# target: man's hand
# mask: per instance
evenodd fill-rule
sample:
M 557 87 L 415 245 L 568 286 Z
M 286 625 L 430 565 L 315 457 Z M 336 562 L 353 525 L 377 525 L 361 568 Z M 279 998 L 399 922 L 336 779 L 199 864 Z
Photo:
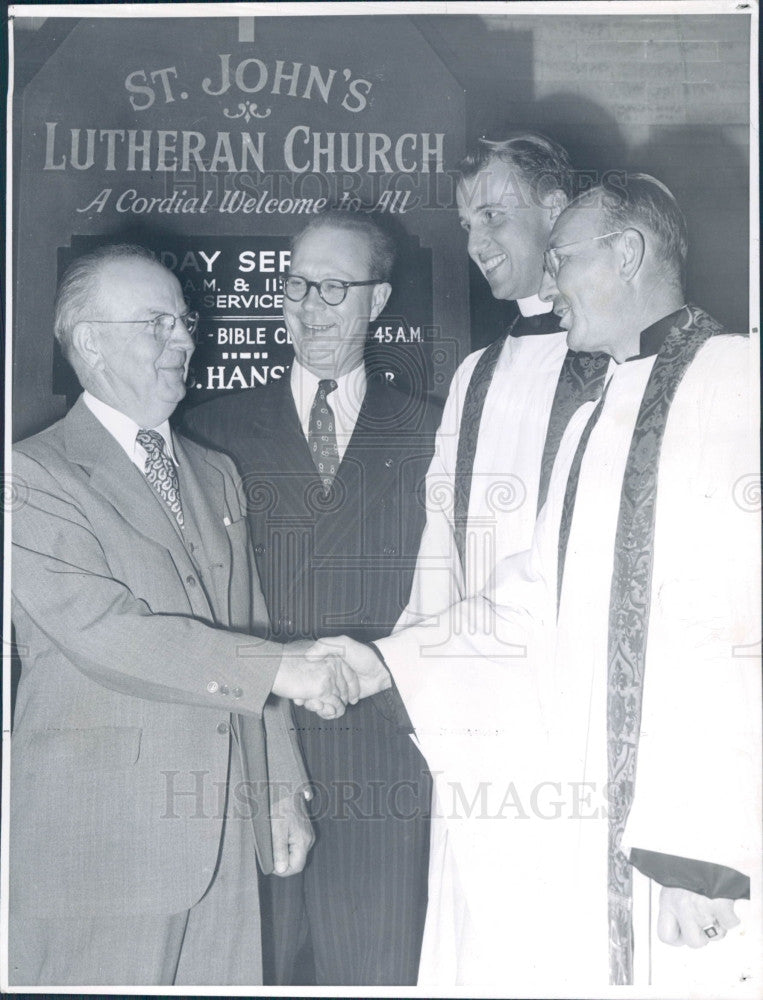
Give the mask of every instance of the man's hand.
M 271 826 L 274 868 L 274 874 L 284 877 L 298 873 L 305 867 L 308 853 L 314 842 L 315 838 L 311 824 L 306 812 L 304 796 L 300 793 L 286 793 L 271 804 Z
M 343 715 L 347 702 L 355 703 L 359 696 L 359 683 L 353 672 L 346 669 L 340 660 L 329 650 L 317 650 L 311 642 L 294 642 L 285 646 L 279 668 L 272 689 L 273 694 L 293 700 L 300 705 L 308 701 L 320 705 L 321 709 L 313 709 L 325 718 L 337 718 Z
M 364 698 L 391 687 L 392 682 L 389 672 L 377 652 L 373 647 L 344 636 L 319 639 L 306 654 L 308 659 L 334 657 L 340 665 L 349 689 L 358 693 L 350 699 L 353 704 L 360 698 Z M 321 699 L 312 698 L 296 700 L 296 704 L 303 704 L 308 709 L 327 719 Z
M 692 948 L 699 948 L 725 937 L 726 932 L 741 923 L 734 912 L 734 901 L 730 899 L 711 899 L 681 888 L 662 887 L 660 897 L 660 909 L 657 926 L 658 936 L 662 942 L 676 946 L 685 945 Z M 703 930 L 712 926 L 717 933 L 708 936 Z

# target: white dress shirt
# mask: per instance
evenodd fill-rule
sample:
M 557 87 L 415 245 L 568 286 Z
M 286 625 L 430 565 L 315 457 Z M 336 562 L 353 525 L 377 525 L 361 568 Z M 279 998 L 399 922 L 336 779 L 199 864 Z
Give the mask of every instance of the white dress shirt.
M 335 379 L 338 388 L 327 396 L 327 400 L 334 414 L 338 455 L 341 462 L 353 432 L 366 393 L 367 381 L 364 365 L 362 364 L 347 374 Z M 309 416 L 321 379 L 309 371 L 295 359 L 291 370 L 290 385 L 302 429 L 307 440 L 309 430 Z
M 137 433 L 142 428 L 129 417 L 91 394 L 86 389 L 83 394 L 84 402 L 96 418 L 115 439 L 136 467 L 144 474 L 147 455 L 145 450 L 136 440 Z M 147 429 L 156 430 L 164 439 L 167 453 L 175 464 L 178 464 L 172 442 L 172 434 L 168 419 L 156 427 Z

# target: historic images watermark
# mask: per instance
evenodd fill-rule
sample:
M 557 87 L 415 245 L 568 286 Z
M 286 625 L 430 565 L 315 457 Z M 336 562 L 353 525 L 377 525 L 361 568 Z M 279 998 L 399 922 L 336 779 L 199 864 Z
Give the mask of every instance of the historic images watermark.
M 472 785 L 450 780 L 438 782 L 438 794 L 433 801 L 431 810 L 421 808 L 418 784 L 411 780 L 400 780 L 395 782 L 338 780 L 327 782 L 313 781 L 296 787 L 291 783 L 275 781 L 215 781 L 207 770 L 161 771 L 163 781 L 162 820 L 209 820 L 227 815 L 237 819 L 253 818 L 264 813 L 271 815 L 278 813 L 279 803 L 289 796 L 302 796 L 308 802 L 311 818 L 315 820 L 386 822 L 390 816 L 396 820 L 414 821 L 434 817 L 453 821 L 606 820 L 613 801 L 614 790 L 591 781 L 540 780 L 531 784 L 508 780 L 499 786 L 485 780 Z

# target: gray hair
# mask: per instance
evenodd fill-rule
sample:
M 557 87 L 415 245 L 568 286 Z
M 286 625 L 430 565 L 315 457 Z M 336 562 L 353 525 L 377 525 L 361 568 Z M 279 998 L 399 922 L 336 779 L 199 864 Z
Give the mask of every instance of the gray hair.
M 368 247 L 370 273 L 369 277 L 382 282 L 388 282 L 392 274 L 396 253 L 393 239 L 381 226 L 366 214 L 359 214 L 353 211 L 334 209 L 330 209 L 317 215 L 297 234 L 293 237 L 291 248 L 293 253 L 297 250 L 302 239 L 310 233 L 329 228 L 352 233 L 364 239 Z
M 573 207 L 591 199 L 596 201 L 601 209 L 604 223 L 608 230 L 620 231 L 630 227 L 648 231 L 654 238 L 654 247 L 657 259 L 675 269 L 679 284 L 682 280 L 688 252 L 687 228 L 685 218 L 673 195 L 664 183 L 652 176 L 644 173 L 628 173 L 617 178 L 617 184 L 605 182 L 574 200 L 569 207 Z
M 59 284 L 54 302 L 54 334 L 61 347 L 64 357 L 73 365 L 72 331 L 79 321 L 86 318 L 97 302 L 99 293 L 98 280 L 101 269 L 109 262 L 136 259 L 147 260 L 158 263 L 154 253 L 142 246 L 131 244 L 109 244 L 100 247 L 80 257 L 69 266 Z

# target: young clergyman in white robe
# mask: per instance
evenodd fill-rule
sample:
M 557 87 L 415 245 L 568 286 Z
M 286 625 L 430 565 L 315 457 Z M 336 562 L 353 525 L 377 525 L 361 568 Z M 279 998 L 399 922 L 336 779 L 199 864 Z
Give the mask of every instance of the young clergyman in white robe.
M 750 389 L 753 367 L 747 339 L 728 335 L 700 309 L 684 305 L 679 273 L 686 244 L 680 212 L 660 182 L 634 176 L 623 199 L 593 191 L 563 213 L 552 232 L 550 269 L 541 291 L 552 298 L 574 349 L 604 350 L 612 356 L 603 403 L 584 403 L 565 432 L 530 550 L 503 562 L 482 594 L 378 643 L 430 767 L 453 798 L 439 805 L 456 868 L 445 886 L 432 885 L 420 984 L 482 986 L 557 992 L 633 982 L 678 995 L 759 994 L 760 664 L 749 654 L 757 639 L 759 525 L 743 491 L 757 467 L 756 420 Z M 369 655 L 346 644 L 345 653 L 376 691 Z M 636 768 L 630 786 L 611 779 L 620 754 Z M 654 501 L 653 522 L 626 504 L 646 483 L 645 509 Z M 611 848 L 610 813 L 624 821 Z M 632 678 L 642 643 L 643 684 Z M 705 950 L 671 950 L 653 931 L 667 941 Z M 633 890 L 617 883 L 625 872 Z
M 427 518 L 409 603 L 397 627 L 405 627 L 483 589 L 500 559 L 529 547 L 539 503 L 544 498 L 553 459 L 568 419 L 583 401 L 600 396 L 606 363 L 604 356 L 577 355 L 567 349 L 566 334 L 548 303 L 537 296 L 543 273 L 543 255 L 552 227 L 572 191 L 572 169 L 565 150 L 544 136 L 519 132 L 498 143 L 480 139 L 459 165 L 460 179 L 457 192 L 459 222 L 467 234 L 467 253 L 486 279 L 496 299 L 516 301 L 520 313 L 505 336 L 465 359 L 454 375 L 436 441 L 436 451 L 427 476 Z
M 572 171 L 565 150 L 543 136 L 522 132 L 497 143 L 480 140 L 460 165 L 461 178 L 457 196 L 460 224 L 468 235 L 468 253 L 498 299 L 516 300 L 520 313 L 506 335 L 466 359 L 454 375 L 426 482 L 427 518 L 409 602 L 397 628 L 406 627 L 482 591 L 499 561 L 530 546 L 537 510 L 546 491 L 556 449 L 568 420 L 582 402 L 600 396 L 608 358 L 603 355 L 577 354 L 567 349 L 566 334 L 548 303 L 537 296 L 543 271 L 543 254 L 552 226 L 572 190 Z M 431 907 L 426 940 L 436 939 L 450 956 L 449 942 L 462 924 L 456 870 L 446 824 L 434 823 L 430 854 L 430 892 L 454 900 L 445 924 L 432 922 L 435 909 Z M 452 794 L 441 773 L 434 775 L 434 812 Z

